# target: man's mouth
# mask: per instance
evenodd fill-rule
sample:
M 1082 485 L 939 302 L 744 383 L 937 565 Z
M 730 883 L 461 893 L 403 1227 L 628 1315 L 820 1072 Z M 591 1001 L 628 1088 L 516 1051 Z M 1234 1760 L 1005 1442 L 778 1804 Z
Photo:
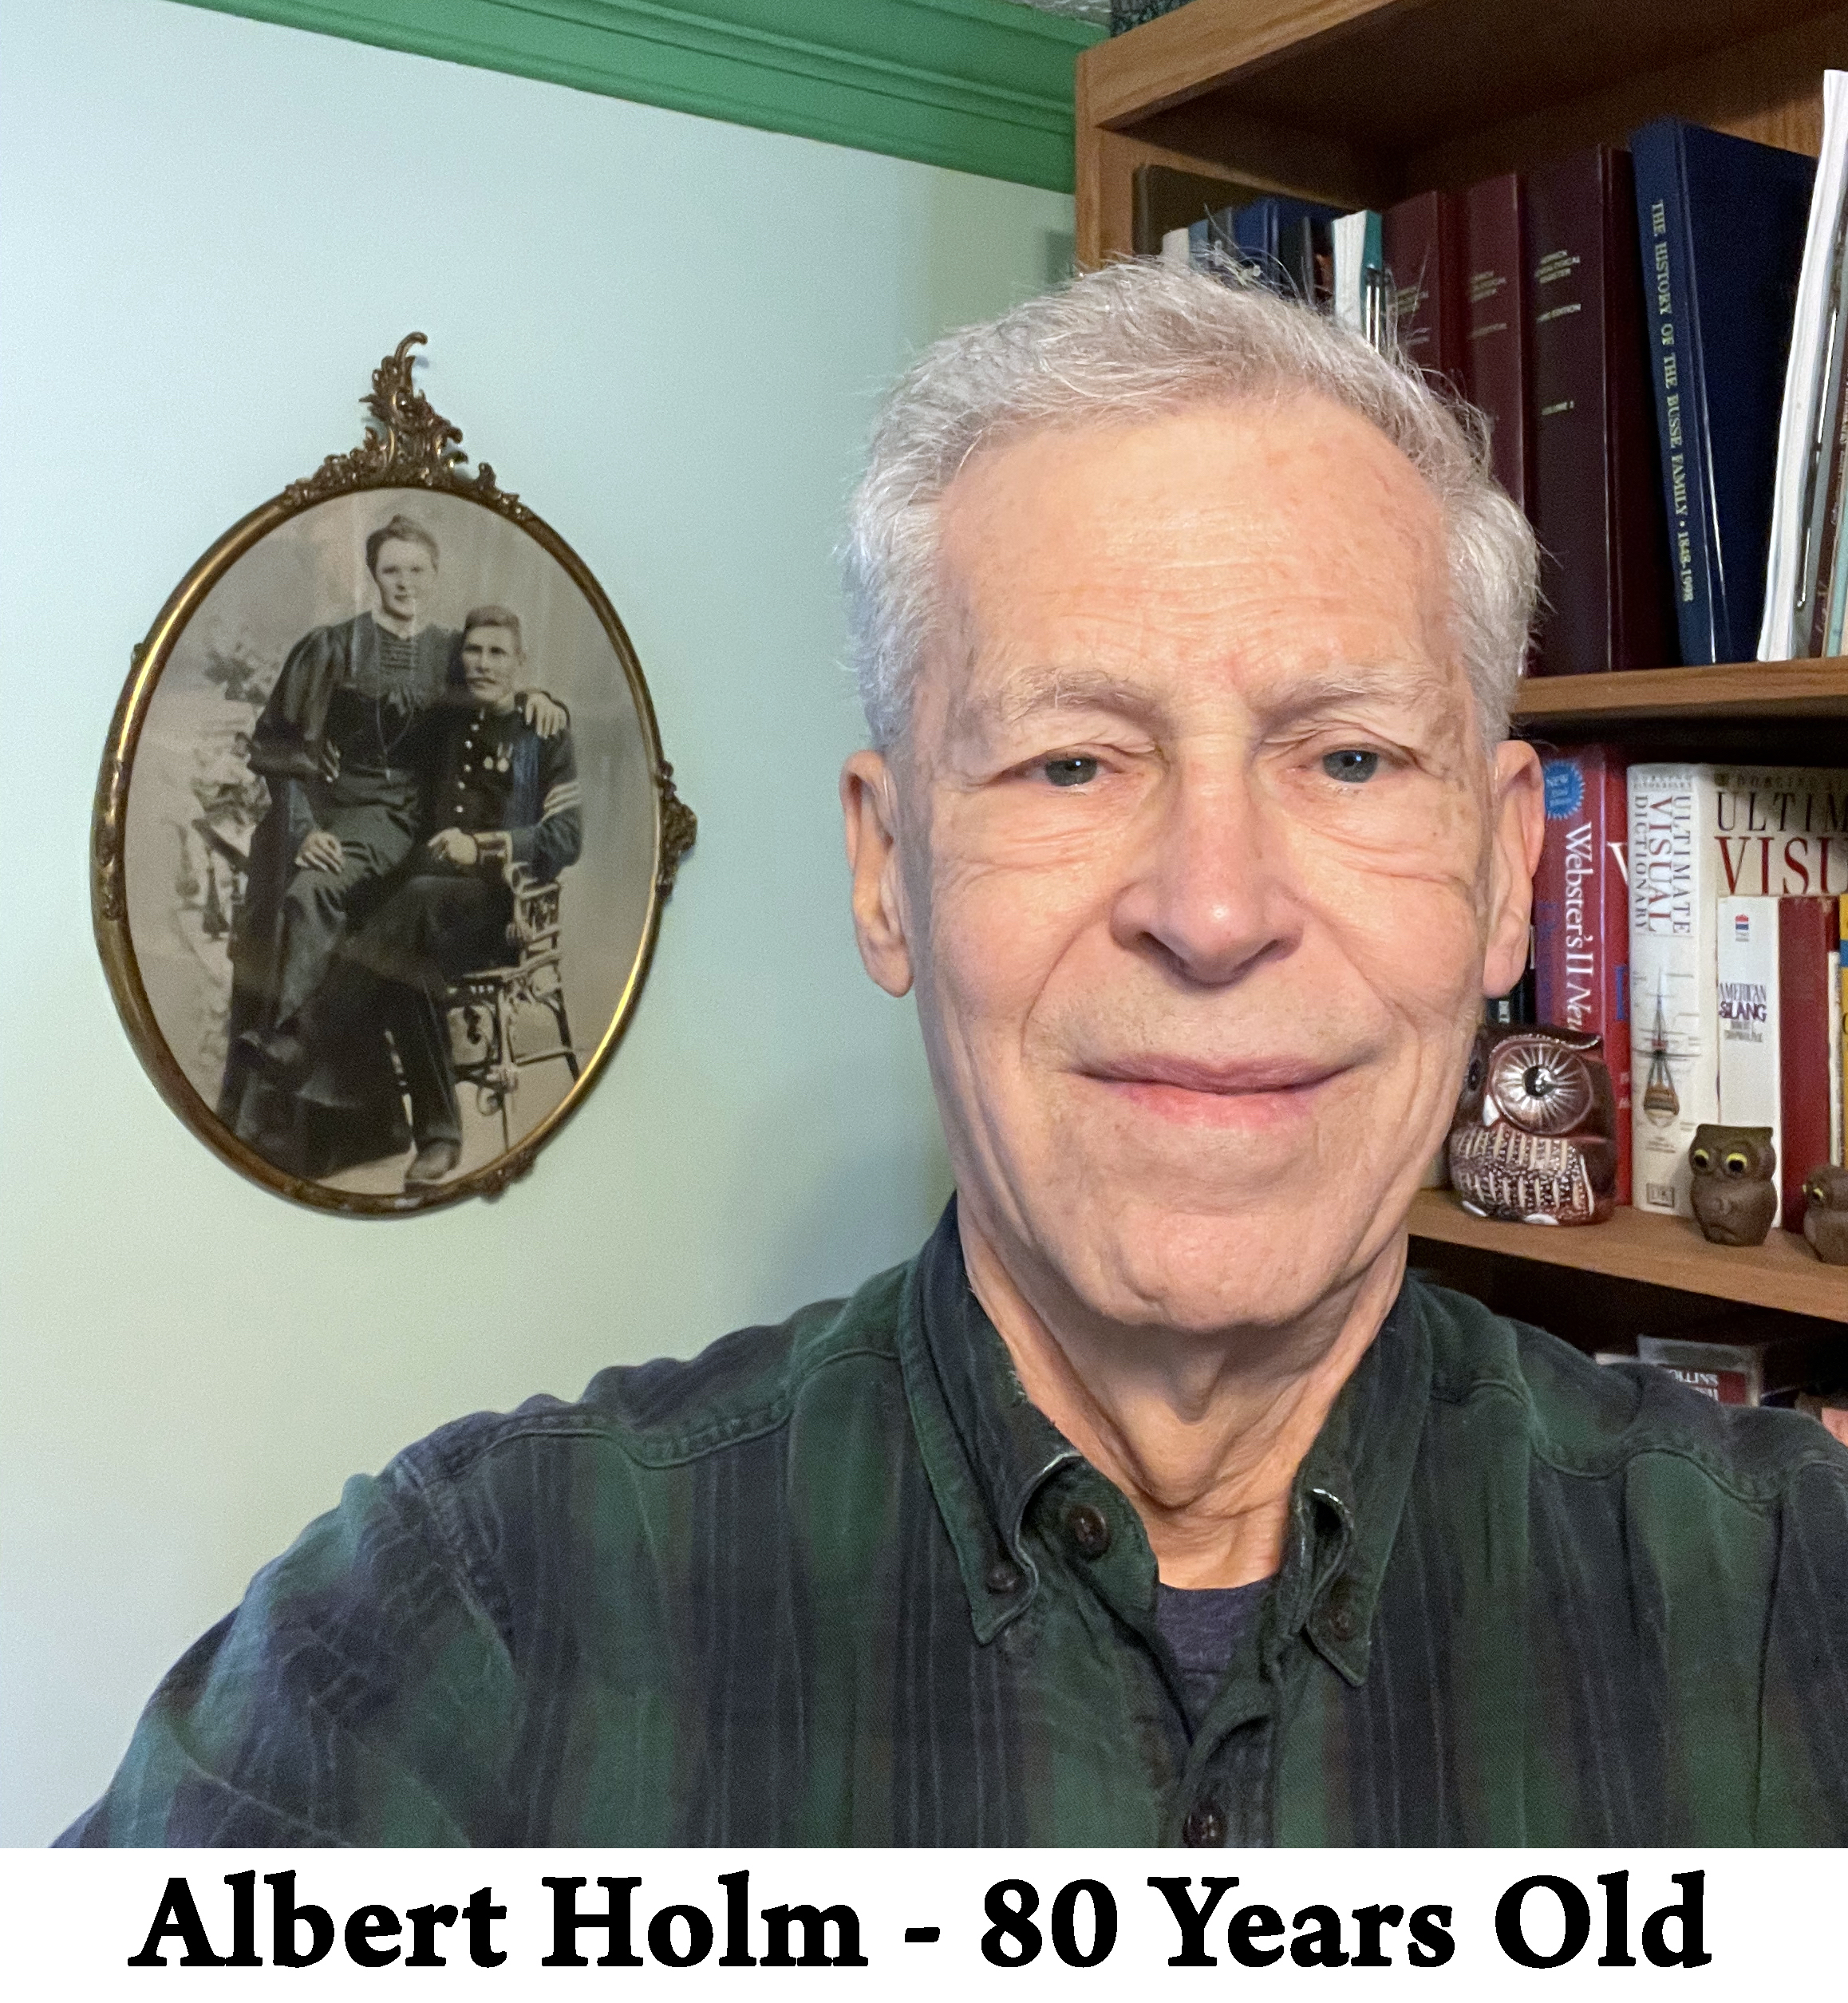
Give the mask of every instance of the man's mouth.
M 1307 1112 L 1321 1088 L 1349 1067 L 1323 1059 L 1282 1055 L 1218 1062 L 1174 1057 L 1147 1056 L 1086 1065 L 1081 1073 L 1135 1106 L 1181 1124 L 1210 1126 L 1250 1127 L 1283 1124 Z

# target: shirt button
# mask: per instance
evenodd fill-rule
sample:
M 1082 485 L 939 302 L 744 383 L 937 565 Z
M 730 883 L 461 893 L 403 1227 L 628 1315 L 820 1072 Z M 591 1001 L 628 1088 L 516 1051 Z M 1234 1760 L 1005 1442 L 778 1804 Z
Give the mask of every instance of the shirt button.
M 1337 1641 L 1345 1642 L 1353 1639 L 1359 1629 L 1359 1616 L 1356 1604 L 1359 1592 L 1352 1578 L 1344 1575 L 1336 1581 L 1329 1595 L 1327 1620 L 1328 1632 Z
M 998 1595 L 1008 1595 L 1017 1590 L 1024 1581 L 1024 1574 L 1020 1567 L 1008 1558 L 1002 1556 L 997 1559 L 987 1571 L 985 1582 L 989 1591 Z
M 1182 1840 L 1186 1846 L 1197 1847 L 1224 1847 L 1226 1833 L 1225 1818 L 1218 1805 L 1209 1799 L 1196 1802 L 1189 1810 L 1182 1827 Z
M 1077 1550 L 1086 1559 L 1095 1560 L 1102 1557 L 1110 1547 L 1112 1535 L 1109 1523 L 1101 1511 L 1090 1504 L 1075 1504 L 1066 1514 L 1066 1527 Z

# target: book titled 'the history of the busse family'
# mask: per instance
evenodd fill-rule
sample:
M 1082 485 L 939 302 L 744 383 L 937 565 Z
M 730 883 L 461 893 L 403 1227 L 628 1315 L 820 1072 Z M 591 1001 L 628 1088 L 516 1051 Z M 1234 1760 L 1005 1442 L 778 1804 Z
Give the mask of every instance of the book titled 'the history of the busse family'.
M 1660 469 L 1675 591 L 1680 658 L 1686 664 L 1742 662 L 1754 658 L 1763 614 L 1780 411 L 1815 163 L 1807 156 L 1666 117 L 1631 135 Z

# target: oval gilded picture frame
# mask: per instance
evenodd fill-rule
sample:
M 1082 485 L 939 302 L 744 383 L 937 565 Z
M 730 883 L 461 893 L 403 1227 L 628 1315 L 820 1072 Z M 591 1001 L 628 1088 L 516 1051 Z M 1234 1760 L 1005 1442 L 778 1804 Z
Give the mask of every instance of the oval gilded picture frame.
M 109 986 L 132 1045 L 168 1104 L 203 1141 L 251 1180 L 298 1203 L 351 1215 L 402 1215 L 501 1191 L 523 1174 L 600 1077 L 631 1020 L 695 816 L 677 794 L 642 666 L 615 609 L 582 559 L 484 463 L 469 472 L 459 429 L 436 413 L 413 381 L 413 333 L 374 371 L 364 441 L 237 521 L 186 574 L 134 652 L 103 760 L 93 820 L 92 919 Z

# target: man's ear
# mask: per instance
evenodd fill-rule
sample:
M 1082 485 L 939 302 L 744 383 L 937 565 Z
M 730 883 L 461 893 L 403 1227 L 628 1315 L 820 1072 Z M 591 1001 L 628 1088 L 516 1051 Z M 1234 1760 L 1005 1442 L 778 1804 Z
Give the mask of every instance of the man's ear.
M 904 996 L 913 984 L 914 970 L 902 892 L 896 784 L 891 766 L 883 754 L 871 749 L 855 753 L 844 764 L 839 781 L 847 853 L 852 877 L 851 903 L 857 941 L 863 965 L 875 982 L 894 998 Z
M 1544 840 L 1543 789 L 1540 762 L 1530 745 L 1509 740 L 1497 748 L 1491 783 L 1492 843 L 1489 920 L 1483 982 L 1485 998 L 1505 995 L 1519 982 L 1526 969 L 1534 877 Z

